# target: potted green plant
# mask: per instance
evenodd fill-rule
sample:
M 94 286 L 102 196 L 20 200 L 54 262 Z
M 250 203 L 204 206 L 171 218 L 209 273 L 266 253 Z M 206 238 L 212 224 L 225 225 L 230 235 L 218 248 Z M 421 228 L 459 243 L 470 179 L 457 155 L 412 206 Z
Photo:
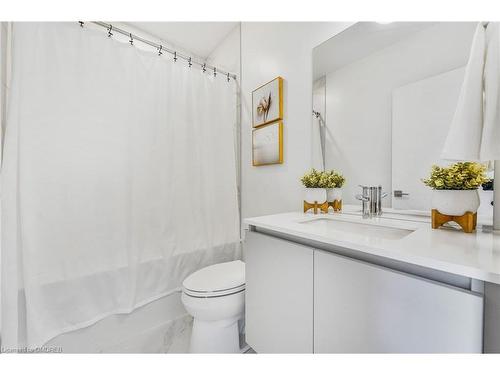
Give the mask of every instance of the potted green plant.
M 335 200 L 340 201 L 342 200 L 342 188 L 345 182 L 344 176 L 340 173 L 334 170 L 332 170 L 323 172 L 325 184 L 325 188 L 327 189 L 327 202 L 334 202 Z
M 320 203 L 320 204 L 325 202 L 327 197 L 325 188 L 326 182 L 324 173 L 313 168 L 309 172 L 305 174 L 301 177 L 301 181 L 305 188 L 305 201 L 311 204 L 315 202 Z
M 432 166 L 431 172 L 429 178 L 422 180 L 424 184 L 433 189 L 432 202 L 432 207 L 444 215 L 459 216 L 463 215 L 467 212 L 476 213 L 480 203 L 479 195 L 477 189 L 484 183 L 490 181 L 486 176 L 486 166 L 480 163 L 472 162 L 459 162 L 446 167 L 441 167 L 436 165 Z

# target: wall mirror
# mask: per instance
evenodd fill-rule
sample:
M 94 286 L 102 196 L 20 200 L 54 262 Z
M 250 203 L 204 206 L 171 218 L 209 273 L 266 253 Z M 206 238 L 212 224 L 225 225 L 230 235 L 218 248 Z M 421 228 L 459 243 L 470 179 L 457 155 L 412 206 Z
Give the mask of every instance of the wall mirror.
M 355 197 L 360 191 L 359 185 L 381 185 L 388 194 L 383 203 L 386 208 L 429 211 L 431 190 L 422 184 L 421 179 L 427 176 L 432 164 L 450 164 L 440 159 L 440 154 L 455 110 L 476 25 L 472 22 L 399 22 L 391 23 L 359 22 L 313 49 L 313 113 L 314 163 L 316 168 L 335 169 L 341 171 L 347 179 L 343 194 L 344 204 L 359 204 Z M 480 190 L 482 204 L 479 214 L 492 215 L 492 193 Z M 399 196 L 395 191 L 400 191 L 406 195 Z

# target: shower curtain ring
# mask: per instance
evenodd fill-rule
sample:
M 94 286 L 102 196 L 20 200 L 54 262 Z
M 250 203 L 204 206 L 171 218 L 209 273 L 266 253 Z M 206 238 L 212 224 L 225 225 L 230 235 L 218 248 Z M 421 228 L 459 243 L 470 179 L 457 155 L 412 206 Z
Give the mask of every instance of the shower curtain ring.
M 213 74 L 215 78 L 217 75 L 216 67 L 213 68 Z
M 204 74 L 206 71 L 206 64 L 205 62 L 202 66 L 202 70 Z
M 189 57 L 188 62 L 188 66 L 190 69 L 192 65 L 192 61 L 191 63 L 192 59 L 193 58 Z
M 162 46 L 161 44 L 158 50 L 158 55 L 161 56 L 162 54 Z
M 112 31 L 113 25 L 112 27 L 111 23 L 108 29 L 108 37 L 111 37 L 113 35 Z
M 133 45 L 133 38 L 132 33 L 129 33 L 130 39 L 129 41 L 130 45 L 134 46 Z
M 83 29 L 84 23 L 83 21 L 78 21 L 80 25 L 80 27 L 82 27 Z
M 178 52 L 174 51 L 174 58 L 173 59 L 175 63 L 177 60 L 177 53 Z
M 228 71 L 227 76 L 227 80 L 229 83 L 230 79 L 230 75 Z

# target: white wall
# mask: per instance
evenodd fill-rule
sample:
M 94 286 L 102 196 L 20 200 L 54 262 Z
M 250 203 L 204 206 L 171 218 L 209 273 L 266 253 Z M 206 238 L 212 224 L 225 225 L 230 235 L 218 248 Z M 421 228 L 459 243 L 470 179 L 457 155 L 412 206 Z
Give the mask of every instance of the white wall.
M 241 73 L 242 125 L 242 218 L 289 211 L 296 211 L 302 209 L 303 191 L 299 178 L 311 166 L 312 86 L 312 48 L 346 28 L 350 23 L 331 22 L 327 23 L 261 23 L 243 22 L 241 28 L 241 53 L 242 69 Z M 284 78 L 284 164 L 253 167 L 251 157 L 251 94 L 254 89 L 276 77 L 280 76 Z
M 240 36 L 241 24 L 236 25 L 230 32 L 218 45 L 210 54 L 207 59 L 207 64 L 213 64 L 222 69 L 238 75 L 238 81 L 240 78 Z
M 327 130 L 326 163 L 327 168 L 339 169 L 347 178 L 343 198 L 344 203 L 359 203 L 353 196 L 360 191 L 358 184 L 382 185 L 386 191 L 391 191 L 391 122 L 392 110 L 391 106 L 392 92 L 395 88 L 464 66 L 467 61 L 472 38 L 476 24 L 471 23 L 441 23 L 423 30 L 402 41 L 343 67 L 327 75 L 327 103 L 326 118 Z M 389 196 L 384 202 L 384 206 L 391 206 L 391 200 Z M 422 138 L 415 142 L 426 142 Z

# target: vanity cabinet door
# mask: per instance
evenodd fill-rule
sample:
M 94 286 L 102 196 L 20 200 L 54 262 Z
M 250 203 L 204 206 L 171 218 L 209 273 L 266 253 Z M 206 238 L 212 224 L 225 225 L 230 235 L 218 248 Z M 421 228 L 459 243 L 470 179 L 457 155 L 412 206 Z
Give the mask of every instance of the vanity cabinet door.
M 247 232 L 244 245 L 246 268 L 246 342 L 258 353 L 312 353 L 313 349 L 313 249 L 291 242 L 255 232 Z
M 413 353 L 482 352 L 483 297 L 465 290 L 445 285 L 385 268 L 321 251 L 314 251 L 314 352 L 327 353 L 387 353 L 409 352 Z

